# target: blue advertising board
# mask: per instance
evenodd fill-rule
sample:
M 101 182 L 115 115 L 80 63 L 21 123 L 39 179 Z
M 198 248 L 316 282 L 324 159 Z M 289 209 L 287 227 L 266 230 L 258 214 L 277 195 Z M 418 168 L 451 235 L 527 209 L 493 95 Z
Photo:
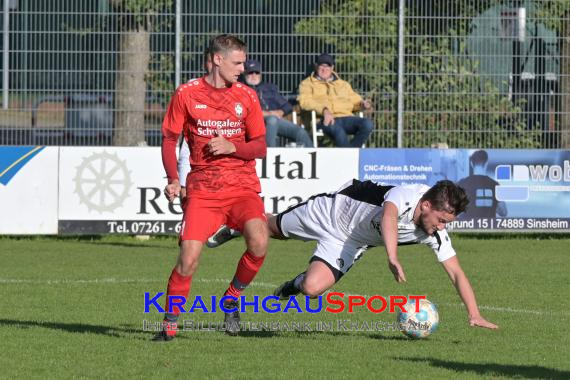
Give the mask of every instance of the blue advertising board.
M 397 185 L 415 183 L 431 185 L 444 178 L 456 182 L 465 189 L 470 200 L 468 210 L 449 226 L 450 229 L 466 231 L 547 231 L 570 232 L 570 151 L 562 150 L 512 150 L 490 149 L 486 150 L 466 149 L 361 149 L 359 161 L 359 179 Z

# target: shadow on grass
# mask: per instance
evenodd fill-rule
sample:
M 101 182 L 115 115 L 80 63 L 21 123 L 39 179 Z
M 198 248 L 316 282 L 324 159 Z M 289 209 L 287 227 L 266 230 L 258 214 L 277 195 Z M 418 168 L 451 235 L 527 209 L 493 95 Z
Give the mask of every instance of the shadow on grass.
M 473 363 L 457 362 L 446 360 L 442 360 L 430 358 L 415 358 L 395 357 L 393 360 L 415 362 L 424 362 L 433 367 L 437 367 L 456 371 L 467 372 L 473 372 L 479 375 L 488 376 L 502 376 L 522 378 L 537 378 L 560 379 L 566 379 L 570 378 L 570 372 L 538 366 L 515 365 L 492 363 Z
M 285 337 L 298 338 L 307 338 L 314 339 L 317 335 L 335 337 L 361 337 L 379 340 L 394 341 L 409 341 L 410 339 L 403 336 L 387 336 L 380 334 L 359 333 L 354 331 L 325 331 L 315 330 L 311 331 L 307 330 L 301 331 L 281 331 L 277 330 L 273 331 L 268 330 L 256 331 L 249 330 L 245 331 L 241 331 L 239 334 L 240 337 L 246 337 L 265 338 L 280 337 L 287 338 Z
M 568 235 L 564 233 L 520 233 L 514 232 L 482 233 L 454 232 L 453 236 L 458 237 L 462 239 L 469 240 L 469 239 L 476 240 L 568 240 Z
M 111 337 L 141 340 L 150 340 L 155 333 L 154 331 L 146 331 L 126 325 L 114 326 L 107 326 L 76 323 L 54 322 L 23 320 L 0 319 L 0 326 L 10 326 L 20 328 L 32 328 L 36 327 L 81 334 L 97 334 Z M 353 337 L 366 338 L 389 341 L 411 341 L 407 338 L 402 336 L 387 336 L 380 334 L 359 333 L 352 331 L 325 331 L 311 330 L 298 331 L 244 330 L 239 333 L 239 337 L 246 338 L 272 338 L 276 337 L 287 338 L 306 338 L 313 339 L 319 335 L 323 337 L 338 337 L 342 338 Z M 200 333 L 205 331 L 199 331 L 183 330 L 176 338 L 189 339 L 193 333 Z M 420 360 L 418 359 L 400 359 L 403 360 Z
M 47 235 L 5 235 L 0 237 L 0 241 L 4 240 L 37 241 L 71 242 L 78 242 L 102 246 L 106 245 L 120 247 L 146 248 L 161 249 L 179 249 L 175 246 L 168 246 L 156 244 L 158 242 L 163 243 L 176 242 L 176 236 L 152 236 L 150 240 L 154 243 L 145 243 L 144 240 L 139 240 L 134 237 L 129 235 L 121 236 L 115 236 L 116 240 L 107 237 L 103 235 L 59 235 L 55 236 Z
M 37 327 L 74 333 L 85 334 L 87 333 L 105 335 L 110 337 L 134 339 L 149 340 L 152 335 L 139 329 L 134 328 L 127 326 L 112 326 L 93 325 L 77 323 L 51 322 L 39 321 L 0 319 L 0 326 L 11 326 L 21 328 L 28 328 Z
M 376 334 L 374 335 L 370 335 L 369 338 L 374 339 L 380 340 L 397 341 L 404 341 L 415 342 L 416 340 L 411 339 L 404 336 L 385 336 L 380 334 Z
M 136 242 L 133 239 L 133 242 L 105 241 L 87 241 L 84 243 L 95 245 L 99 247 L 105 246 L 114 247 L 140 248 L 150 248 L 154 250 L 167 250 L 170 252 L 178 253 L 178 247 L 174 246 L 165 246 L 161 245 L 151 244 Z

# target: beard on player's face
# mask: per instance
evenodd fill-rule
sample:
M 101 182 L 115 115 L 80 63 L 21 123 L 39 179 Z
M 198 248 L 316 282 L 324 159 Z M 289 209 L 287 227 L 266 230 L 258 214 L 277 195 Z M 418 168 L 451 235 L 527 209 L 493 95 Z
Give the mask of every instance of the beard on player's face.
M 421 212 L 419 219 L 420 223 L 419 224 L 421 229 L 429 235 L 433 235 L 436 231 L 443 230 L 446 226 L 446 224 L 454 220 L 457 217 L 453 214 L 443 210 L 435 210 L 429 203 L 422 205 Z
M 426 216 L 422 213 L 419 218 L 419 224 L 420 228 L 427 234 L 432 236 L 433 232 L 430 232 L 430 227 L 429 229 L 428 223 L 426 219 Z

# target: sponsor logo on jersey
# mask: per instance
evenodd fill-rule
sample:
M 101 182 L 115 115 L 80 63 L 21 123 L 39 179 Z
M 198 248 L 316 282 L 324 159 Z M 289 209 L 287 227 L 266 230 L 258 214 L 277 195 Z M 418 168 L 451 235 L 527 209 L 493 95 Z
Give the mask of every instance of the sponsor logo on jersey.
M 242 126 L 242 121 L 232 121 L 228 119 L 224 120 L 206 120 L 198 119 L 197 124 L 198 128 L 196 129 L 198 134 L 202 136 L 213 136 L 216 134 L 221 135 L 227 137 L 231 137 L 235 135 L 239 135 L 243 133 Z
M 235 112 L 237 117 L 240 118 L 242 117 L 243 113 L 243 107 L 241 103 L 236 103 L 235 106 Z
M 195 107 L 197 109 L 207 109 L 207 105 L 203 104 L 196 104 Z
M 198 119 L 197 122 L 197 126 L 200 127 L 211 127 L 216 129 L 219 128 L 241 128 L 242 124 L 242 120 L 234 121 L 229 120 L 231 119 L 221 120 L 206 120 Z
M 199 135 L 204 136 L 211 136 L 220 135 L 226 137 L 231 137 L 235 135 L 239 135 L 243 132 L 241 128 L 225 128 L 227 129 L 218 128 L 214 129 L 210 128 L 197 128 L 197 131 Z

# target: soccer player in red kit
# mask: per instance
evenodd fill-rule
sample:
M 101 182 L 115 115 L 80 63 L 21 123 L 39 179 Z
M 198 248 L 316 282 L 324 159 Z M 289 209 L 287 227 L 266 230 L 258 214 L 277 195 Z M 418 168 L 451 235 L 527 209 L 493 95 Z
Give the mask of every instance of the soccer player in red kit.
M 246 57 L 246 44 L 232 35 L 219 35 L 212 40 L 209 47 L 212 60 L 212 71 L 205 76 L 179 86 L 172 97 L 162 125 L 162 157 L 168 181 L 165 193 L 171 201 L 179 195 L 181 186 L 177 171 L 176 149 L 178 137 L 182 132 L 190 147 L 190 162 L 192 169 L 186 181 L 187 196 L 180 236 L 180 254 L 168 282 L 165 310 L 165 329 L 155 336 L 153 340 L 170 341 L 176 334 L 179 309 L 175 304 L 169 311 L 169 296 L 188 297 L 193 274 L 196 270 L 204 242 L 223 224 L 241 231 L 245 239 L 247 248 L 238 263 L 234 277 L 224 295 L 229 297 L 224 301 L 227 334 L 236 335 L 239 331 L 239 315 L 237 298 L 253 279 L 261 267 L 267 252 L 268 232 L 263 203 L 259 195 L 261 190 L 255 167 L 255 159 L 266 156 L 265 129 L 262 111 L 255 91 L 237 81 L 244 68 Z

